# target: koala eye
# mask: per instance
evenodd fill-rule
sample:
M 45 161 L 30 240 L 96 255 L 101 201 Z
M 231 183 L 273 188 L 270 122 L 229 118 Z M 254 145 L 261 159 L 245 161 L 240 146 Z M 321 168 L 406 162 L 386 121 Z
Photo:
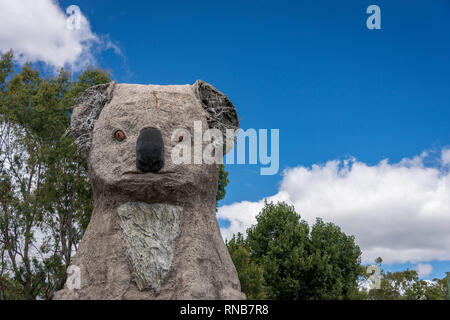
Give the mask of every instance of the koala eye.
M 114 133 L 114 138 L 119 142 L 121 142 L 125 140 L 126 138 L 125 133 L 121 130 L 116 130 Z
M 171 135 L 171 141 L 174 143 L 180 143 L 184 141 L 190 141 L 191 137 L 191 135 L 188 129 L 183 128 L 179 128 L 175 130 L 174 130 L 172 134 Z

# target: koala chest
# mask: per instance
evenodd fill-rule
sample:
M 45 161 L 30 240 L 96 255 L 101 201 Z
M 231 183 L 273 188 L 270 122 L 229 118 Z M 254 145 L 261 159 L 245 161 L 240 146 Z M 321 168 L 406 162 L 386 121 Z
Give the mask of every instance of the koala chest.
M 139 290 L 146 290 L 151 289 L 158 292 L 163 282 L 171 269 L 175 248 L 175 242 L 180 230 L 180 218 L 183 207 L 165 204 L 149 204 L 141 202 L 128 202 L 118 207 L 119 222 L 125 236 L 128 257 L 132 266 L 134 278 Z

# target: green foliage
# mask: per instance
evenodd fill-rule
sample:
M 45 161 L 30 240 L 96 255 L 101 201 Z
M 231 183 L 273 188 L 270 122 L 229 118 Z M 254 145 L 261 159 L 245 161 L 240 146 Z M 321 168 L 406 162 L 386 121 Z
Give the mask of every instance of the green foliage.
M 378 266 L 382 266 L 381 265 L 383 261 L 381 257 L 377 257 L 375 260 L 375 262 Z
M 263 272 L 263 268 L 259 265 L 255 263 L 250 254 L 242 234 L 238 233 L 237 235 L 234 235 L 232 239 L 226 242 L 227 247 L 230 253 L 230 255 L 238 273 L 242 291 L 246 294 L 248 300 L 266 299 L 267 294 L 264 282 Z
M 12 73 L 13 69 L 13 55 L 12 51 L 10 51 L 4 54 L 3 54 L 0 60 L 0 97 L 3 98 L 4 92 L 6 88 L 5 89 L 6 81 L 7 77 Z
M 17 299 L 22 296 L 23 288 L 20 284 L 9 276 L 7 275 L 3 275 L 0 279 L 0 300 L 12 300 Z
M 219 173 L 218 188 L 216 196 L 216 208 L 217 206 L 219 201 L 223 199 L 224 198 L 226 194 L 226 190 L 225 189 L 227 185 L 229 182 L 228 177 L 228 173 L 225 169 L 225 165 L 221 164 L 219 166 Z
M 10 52 L 3 55 L 0 60 L 0 236 L 0 299 L 49 299 L 65 282 L 67 268 L 88 223 L 92 209 L 92 194 L 87 173 L 87 164 L 77 151 L 71 138 L 64 135 L 70 121 L 70 114 L 76 98 L 88 87 L 110 81 L 109 76 L 99 69 L 88 69 L 73 82 L 69 72 L 62 69 L 55 77 L 42 77 L 37 70 L 26 64 L 18 73 L 13 70 L 13 56 Z
M 311 292 L 307 295 L 322 299 L 350 299 L 356 297 L 358 293 L 357 282 L 362 270 L 360 264 L 361 249 L 355 243 L 354 236 L 349 236 L 342 232 L 339 227 L 331 223 L 324 223 L 321 219 L 317 219 L 315 224 L 311 230 L 310 239 L 312 246 L 310 254 L 311 254 L 312 267 L 310 275 L 313 280 L 313 286 L 309 285 Z
M 371 289 L 365 292 L 367 299 L 372 300 L 445 300 L 447 297 L 447 284 L 446 277 L 439 279 L 433 279 L 433 281 L 427 281 L 420 279 L 416 270 L 408 270 L 396 272 L 389 272 L 381 271 L 381 284 L 379 289 Z M 380 267 L 383 259 L 379 258 L 375 261 Z
M 428 300 L 447 300 L 448 298 L 448 282 L 447 277 L 443 277 L 442 279 L 436 278 L 433 279 L 433 284 L 428 284 L 424 292 L 425 299 Z
M 358 278 L 362 271 L 360 264 L 361 251 L 354 242 L 354 238 L 346 235 L 335 225 L 318 219 L 311 229 L 307 223 L 296 213 L 294 208 L 283 202 L 275 204 L 266 202 L 264 207 L 257 217 L 257 224 L 247 230 L 247 237 L 244 241 L 241 234 L 231 240 L 233 244 L 241 245 L 249 254 L 249 261 L 262 268 L 267 298 L 273 299 L 349 299 L 358 297 Z M 245 264 L 237 263 L 239 276 L 245 278 L 246 273 L 251 272 L 245 269 Z M 228 245 L 231 254 L 236 256 L 236 248 Z M 246 294 L 248 286 L 245 282 L 243 289 Z

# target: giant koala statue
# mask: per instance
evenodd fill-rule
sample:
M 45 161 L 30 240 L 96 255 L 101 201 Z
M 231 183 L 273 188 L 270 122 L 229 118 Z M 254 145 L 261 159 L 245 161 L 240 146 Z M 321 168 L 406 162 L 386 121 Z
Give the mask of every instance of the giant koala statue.
M 199 80 L 192 85 L 144 85 L 107 83 L 95 86 L 86 90 L 78 100 L 73 112 L 69 132 L 74 138 L 79 150 L 87 157 L 94 196 L 94 208 L 90 222 L 71 265 L 77 274 L 67 278 L 70 282 L 76 275 L 79 283 L 75 286 L 67 282 L 64 289 L 56 293 L 54 299 L 244 299 L 236 270 L 221 236 L 216 217 L 216 195 L 218 180 L 218 164 L 194 163 L 175 164 L 170 153 L 180 143 L 194 143 L 193 139 L 185 139 L 193 136 L 194 122 L 201 123 L 203 129 L 214 128 L 225 134 L 226 129 L 237 129 L 239 125 L 235 108 L 228 98 L 211 85 Z M 201 140 L 202 148 L 209 142 Z

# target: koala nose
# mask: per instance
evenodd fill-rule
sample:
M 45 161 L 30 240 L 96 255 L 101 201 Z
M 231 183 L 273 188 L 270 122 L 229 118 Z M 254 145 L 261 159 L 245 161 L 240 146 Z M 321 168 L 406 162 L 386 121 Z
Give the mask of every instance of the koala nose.
M 136 165 L 137 169 L 143 172 L 157 172 L 163 168 L 164 164 L 164 145 L 161 133 L 158 129 L 154 128 L 145 128 L 141 130 L 141 131 L 137 140 L 136 147 Z

